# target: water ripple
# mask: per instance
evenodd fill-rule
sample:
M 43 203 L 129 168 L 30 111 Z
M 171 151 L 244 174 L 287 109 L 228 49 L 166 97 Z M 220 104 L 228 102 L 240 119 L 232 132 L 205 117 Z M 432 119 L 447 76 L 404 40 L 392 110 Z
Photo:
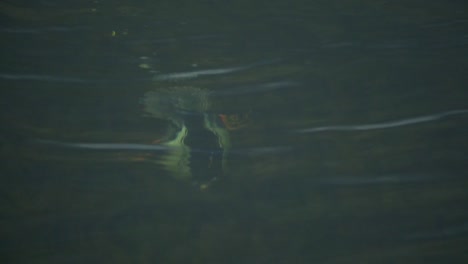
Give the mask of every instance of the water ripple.
M 275 59 L 271 59 L 263 61 L 255 62 L 247 65 L 234 67 L 224 68 L 216 68 L 200 70 L 183 72 L 177 72 L 161 74 L 156 75 L 154 78 L 155 81 L 174 81 L 188 79 L 196 78 L 206 76 L 211 76 L 228 74 L 252 69 L 253 68 L 272 64 L 277 63 L 282 60 L 277 58 Z
M 53 145 L 58 146 L 72 148 L 84 149 L 103 150 L 127 150 L 132 151 L 130 150 L 139 151 L 155 151 L 166 150 L 170 148 L 170 147 L 162 145 L 148 144 L 124 143 L 97 143 L 75 142 L 65 142 L 49 140 L 35 140 L 35 142 L 43 144 Z
M 468 114 L 468 109 L 458 109 L 460 110 L 455 110 L 438 113 L 436 114 L 403 119 L 387 122 L 366 124 L 350 125 L 343 125 L 325 126 L 308 128 L 296 130 L 293 132 L 302 133 L 315 133 L 329 131 L 359 131 L 372 130 L 392 128 L 411 125 L 428 122 L 435 121 L 451 116 L 455 115 Z
M 0 73 L 0 79 L 19 81 L 36 81 L 53 82 L 76 83 L 114 83 L 114 82 L 118 83 L 128 81 L 126 82 L 145 81 L 149 80 L 144 78 L 126 79 L 117 79 L 113 80 L 107 79 L 109 80 L 101 79 L 89 79 L 76 77 L 58 76 L 51 75 L 33 74 L 27 74 L 5 73 Z

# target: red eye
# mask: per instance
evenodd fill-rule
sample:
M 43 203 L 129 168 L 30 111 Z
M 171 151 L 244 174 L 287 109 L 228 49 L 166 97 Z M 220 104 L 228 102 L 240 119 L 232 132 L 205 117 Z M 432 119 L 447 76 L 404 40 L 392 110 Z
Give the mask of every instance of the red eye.
M 236 130 L 245 127 L 249 122 L 249 117 L 248 115 L 240 117 L 240 116 L 236 114 L 228 115 L 222 114 L 220 114 L 218 115 L 221 120 L 226 128 L 229 130 Z

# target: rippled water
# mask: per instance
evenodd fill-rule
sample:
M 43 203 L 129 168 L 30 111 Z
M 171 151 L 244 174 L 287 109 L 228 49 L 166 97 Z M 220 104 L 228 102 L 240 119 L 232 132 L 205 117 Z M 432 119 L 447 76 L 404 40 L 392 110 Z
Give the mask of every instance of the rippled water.
M 461 2 L 423 4 L 412 1 L 397 4 L 364 1 L 311 3 L 305 1 L 261 3 L 257 1 L 211 2 L 178 4 L 119 2 L 67 3 L 43 0 L 33 5 L 8 1 L 0 4 L 3 55 L 0 73 L 1 212 L 0 255 L 3 263 L 359 263 L 466 263 L 465 245 L 468 241 L 467 187 L 468 111 L 466 82 L 468 21 Z

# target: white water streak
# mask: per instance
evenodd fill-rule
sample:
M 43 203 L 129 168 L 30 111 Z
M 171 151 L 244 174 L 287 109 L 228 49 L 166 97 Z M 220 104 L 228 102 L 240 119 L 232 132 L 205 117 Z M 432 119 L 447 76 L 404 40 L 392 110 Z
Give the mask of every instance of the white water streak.
M 147 144 L 123 143 L 86 143 L 80 142 L 74 143 L 64 142 L 49 140 L 36 140 L 38 143 L 54 145 L 63 147 L 76 148 L 86 149 L 101 150 L 124 150 L 147 151 L 157 151 L 166 150 L 171 147 L 161 145 Z
M 78 149 L 98 150 L 105 151 L 121 150 L 126 151 L 164 151 L 177 149 L 182 147 L 180 146 L 171 146 L 165 145 L 147 144 L 125 143 L 98 143 L 76 142 L 67 142 L 51 140 L 34 140 L 35 143 L 51 145 L 59 147 Z M 232 150 L 232 153 L 236 154 L 253 155 L 260 155 L 264 154 L 282 152 L 291 150 L 291 147 L 279 146 L 274 147 L 261 147 L 244 149 Z M 215 150 L 205 149 L 192 149 L 192 151 L 197 152 L 206 152 L 213 153 Z
M 391 128 L 417 124 L 427 122 L 434 121 L 454 115 L 466 114 L 468 113 L 468 109 L 461 109 L 457 110 L 453 110 L 431 115 L 417 117 L 386 122 L 378 123 L 367 124 L 351 125 L 345 125 L 327 126 L 308 128 L 296 130 L 295 132 L 300 133 L 314 133 L 328 131 L 356 131 L 373 130 Z
M 248 86 L 244 87 L 238 87 L 230 89 L 217 90 L 213 91 L 210 92 L 210 95 L 215 96 L 221 96 L 242 95 L 254 93 L 260 93 L 267 92 L 293 86 L 299 86 L 300 84 L 296 82 L 288 81 L 279 81 L 277 82 L 272 82 L 255 85 Z
M 232 73 L 250 69 L 259 66 L 271 64 L 280 61 L 280 59 L 273 59 L 271 60 L 263 61 L 250 64 L 245 66 L 241 66 L 228 68 L 217 68 L 209 69 L 194 71 L 183 72 L 179 72 L 164 74 L 155 75 L 154 80 L 160 81 L 164 81 L 177 80 L 195 78 L 204 76 L 219 75 Z
M 92 81 L 80 78 L 65 77 L 48 75 L 28 74 L 16 74 L 4 73 L 0 73 L 0 79 L 15 80 L 28 81 L 32 80 L 33 81 L 41 81 L 60 82 L 81 83 L 85 83 L 90 82 Z

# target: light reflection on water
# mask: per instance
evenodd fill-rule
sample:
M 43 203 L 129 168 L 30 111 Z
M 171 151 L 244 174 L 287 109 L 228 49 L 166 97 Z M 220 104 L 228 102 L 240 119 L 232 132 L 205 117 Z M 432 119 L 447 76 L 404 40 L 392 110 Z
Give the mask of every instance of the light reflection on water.
M 459 115 L 468 113 L 468 110 L 464 109 L 459 110 L 453 110 L 430 115 L 408 118 L 387 122 L 369 124 L 349 125 L 338 125 L 318 127 L 301 129 L 297 130 L 298 133 L 314 133 L 328 131 L 358 131 L 371 130 L 392 128 L 411 125 L 433 121 L 435 121 L 455 115 Z

